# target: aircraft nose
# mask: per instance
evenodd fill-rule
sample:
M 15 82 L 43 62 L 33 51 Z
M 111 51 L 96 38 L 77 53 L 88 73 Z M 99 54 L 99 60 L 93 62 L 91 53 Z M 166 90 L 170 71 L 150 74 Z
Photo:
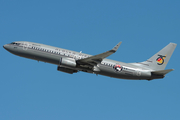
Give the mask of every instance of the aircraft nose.
M 7 50 L 8 49 L 8 45 L 6 44 L 2 47 Z
M 6 49 L 7 45 L 4 45 L 3 48 Z
M 10 49 L 8 44 L 6 44 L 2 47 L 5 49 L 9 51 L 9 49 Z

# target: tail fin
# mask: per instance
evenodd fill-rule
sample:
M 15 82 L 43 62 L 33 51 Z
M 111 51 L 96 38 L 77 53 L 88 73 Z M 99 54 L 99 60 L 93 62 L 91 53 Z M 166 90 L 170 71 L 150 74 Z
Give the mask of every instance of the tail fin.
M 177 44 L 173 43 L 169 43 L 168 45 L 161 50 L 146 61 L 140 63 L 148 66 L 145 67 L 147 67 L 154 70 L 158 71 L 159 70 L 164 70 L 171 56 L 174 51 L 174 48 L 175 50 Z

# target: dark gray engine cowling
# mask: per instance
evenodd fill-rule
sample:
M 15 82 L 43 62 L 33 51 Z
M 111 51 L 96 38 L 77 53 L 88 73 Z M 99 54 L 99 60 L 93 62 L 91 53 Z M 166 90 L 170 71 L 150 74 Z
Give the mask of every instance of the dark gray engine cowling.
M 71 58 L 61 58 L 60 61 L 60 65 L 70 67 L 76 67 L 76 63 L 75 59 Z

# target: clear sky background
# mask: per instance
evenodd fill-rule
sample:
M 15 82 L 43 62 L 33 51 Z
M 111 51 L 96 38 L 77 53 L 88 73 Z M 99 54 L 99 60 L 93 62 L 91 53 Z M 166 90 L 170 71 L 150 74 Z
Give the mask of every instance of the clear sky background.
M 178 45 L 180 45 L 180 0 L 129 0 L 125 1 L 117 0 L 92 0 L 88 1 L 82 0 L 31 0 L 27 1 L 21 0 L 0 0 L 0 47 L 1 60 L 0 64 L 1 68 L 0 89 L 0 120 L 122 120 L 180 120 L 180 84 L 179 63 L 180 59 L 179 54 L 180 50 Z M 116 53 L 107 58 L 129 63 L 132 62 L 140 62 L 146 60 L 172 41 L 178 44 L 166 68 L 167 69 L 173 68 L 176 70 L 166 75 L 165 79 L 160 79 L 151 81 L 129 80 L 117 79 L 108 77 L 80 72 L 72 75 L 57 71 L 57 66 L 52 64 L 45 63 L 16 56 L 3 49 L 2 45 L 15 41 L 28 41 L 46 44 L 72 50 L 94 55 L 104 52 L 110 49 L 120 41 L 123 42 Z

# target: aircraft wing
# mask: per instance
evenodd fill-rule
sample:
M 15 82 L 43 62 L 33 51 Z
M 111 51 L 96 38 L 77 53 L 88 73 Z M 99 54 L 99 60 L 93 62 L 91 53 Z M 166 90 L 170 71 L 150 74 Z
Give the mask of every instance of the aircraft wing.
M 76 62 L 81 65 L 87 65 L 85 64 L 93 65 L 93 66 L 99 63 L 105 58 L 116 52 L 119 47 L 120 46 L 122 42 L 119 42 L 114 48 L 106 52 L 96 55 L 86 58 L 78 60 Z

